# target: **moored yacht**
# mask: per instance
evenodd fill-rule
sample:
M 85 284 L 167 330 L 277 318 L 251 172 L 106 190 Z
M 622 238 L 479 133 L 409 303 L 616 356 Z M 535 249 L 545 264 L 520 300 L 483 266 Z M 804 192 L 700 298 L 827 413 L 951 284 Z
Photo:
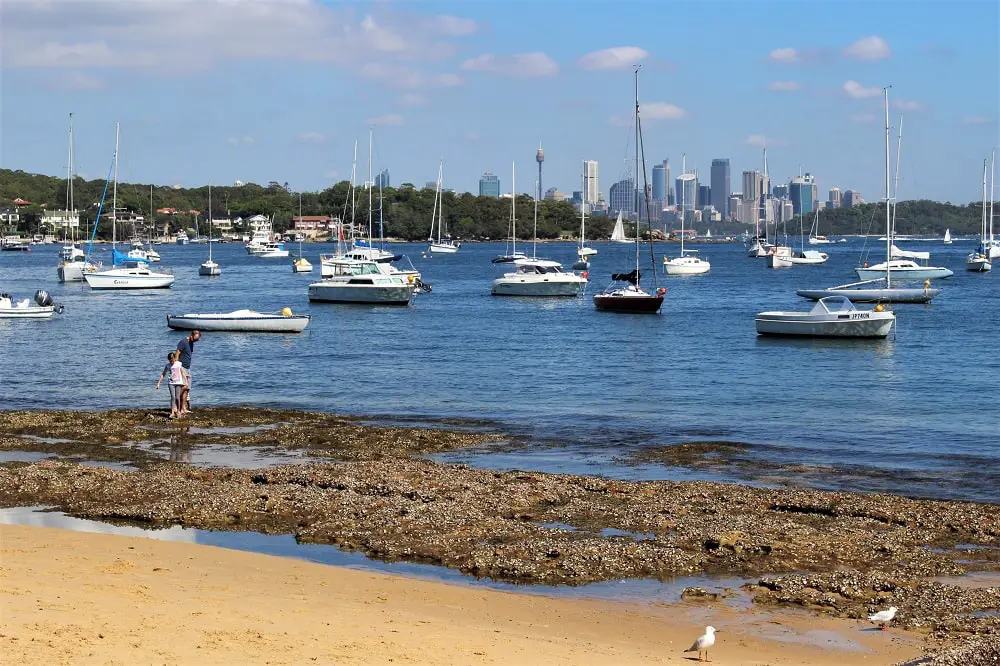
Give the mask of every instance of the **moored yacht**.
M 308 288 L 309 301 L 343 303 L 396 305 L 409 305 L 414 295 L 415 282 L 391 273 L 388 265 L 372 261 L 362 261 L 343 259 L 333 265 L 334 274 L 318 282 L 310 284 Z
M 534 258 L 517 259 L 512 262 L 515 270 L 495 279 L 490 293 L 501 296 L 552 297 L 564 297 L 577 296 L 587 284 L 587 275 L 564 271 L 560 262 Z

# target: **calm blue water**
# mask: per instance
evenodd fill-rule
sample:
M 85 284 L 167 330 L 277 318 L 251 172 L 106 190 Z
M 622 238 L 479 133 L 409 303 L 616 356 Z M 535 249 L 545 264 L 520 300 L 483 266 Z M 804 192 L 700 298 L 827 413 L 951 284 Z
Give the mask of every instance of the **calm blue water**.
M 4 408 L 99 408 L 165 404 L 168 398 L 151 390 L 167 354 L 182 335 L 166 328 L 165 314 L 290 307 L 314 315 L 310 327 L 300 336 L 206 334 L 194 352 L 195 404 L 257 404 L 397 417 L 457 417 L 490 420 L 538 442 L 561 442 L 565 448 L 535 450 L 544 467 L 631 475 L 613 459 L 637 446 L 709 439 L 749 442 L 764 461 L 825 466 L 847 471 L 808 482 L 935 496 L 1000 501 L 1000 349 L 1000 275 L 965 273 L 963 263 L 974 242 L 908 244 L 912 249 L 931 250 L 933 263 L 951 267 L 956 274 L 931 306 L 898 306 L 898 339 L 882 342 L 768 340 L 755 336 L 753 314 L 764 309 L 809 309 L 810 303 L 794 295 L 795 289 L 853 282 L 862 240 L 826 247 L 832 258 L 826 265 L 773 271 L 760 260 L 746 259 L 740 243 L 700 246 L 714 267 L 710 276 L 660 279 L 669 289 L 661 316 L 631 316 L 595 312 L 589 297 L 610 272 L 630 269 L 632 246 L 597 243 L 588 298 L 564 300 L 504 299 L 488 293 L 496 269 L 488 260 L 503 250 L 503 244 L 466 244 L 458 255 L 421 258 L 422 245 L 396 245 L 392 250 L 407 253 L 435 289 L 408 309 L 308 304 L 305 285 L 318 278 L 318 254 L 330 245 L 306 245 L 306 255 L 317 267 L 314 275 L 293 275 L 287 260 L 252 259 L 239 244 L 216 245 L 213 253 L 225 271 L 220 279 L 197 276 L 207 246 L 159 246 L 163 261 L 178 277 L 173 289 L 144 292 L 94 292 L 84 283 L 61 285 L 56 281 L 57 246 L 39 246 L 30 253 L 0 253 L 0 290 L 27 297 L 42 287 L 67 308 L 65 314 L 46 322 L 0 321 L 0 402 Z M 573 244 L 540 245 L 539 253 L 571 265 L 575 252 Z M 657 246 L 657 261 L 679 249 L 672 244 Z M 649 469 L 633 471 L 648 479 Z

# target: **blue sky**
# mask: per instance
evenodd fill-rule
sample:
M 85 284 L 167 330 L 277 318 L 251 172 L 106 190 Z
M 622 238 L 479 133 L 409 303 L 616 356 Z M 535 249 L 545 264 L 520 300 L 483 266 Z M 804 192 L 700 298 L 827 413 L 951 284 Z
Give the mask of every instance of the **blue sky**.
M 375 126 L 375 168 L 389 167 L 393 184 L 434 180 L 439 159 L 445 159 L 445 186 L 473 192 L 484 169 L 496 172 L 509 192 L 511 161 L 517 161 L 519 191 L 531 191 L 536 172 L 534 155 L 540 141 L 545 148 L 544 184 L 569 193 L 579 188 L 581 160 L 597 159 L 603 192 L 624 173 L 629 129 L 619 121 L 632 111 L 631 63 L 641 62 L 640 90 L 648 167 L 668 156 L 676 176 L 683 153 L 706 182 L 712 158 L 730 157 L 737 191 L 742 169 L 759 168 L 763 143 L 775 183 L 807 170 L 816 176 L 823 199 L 829 186 L 860 190 L 868 201 L 882 196 L 882 86 L 891 84 L 892 124 L 904 113 L 900 197 L 970 202 L 980 197 L 982 161 L 999 142 L 1000 70 L 998 4 L 992 1 L 746 2 L 711 0 L 676 2 L 319 2 L 315 0 L 8 0 L 0 6 L 0 167 L 57 175 L 65 172 L 67 113 L 75 112 L 77 169 L 87 177 L 103 177 L 113 150 L 115 120 L 122 122 L 121 181 L 175 184 L 287 181 L 293 189 L 316 190 L 349 176 L 354 140 L 359 140 L 359 175 L 367 176 L 367 128 Z

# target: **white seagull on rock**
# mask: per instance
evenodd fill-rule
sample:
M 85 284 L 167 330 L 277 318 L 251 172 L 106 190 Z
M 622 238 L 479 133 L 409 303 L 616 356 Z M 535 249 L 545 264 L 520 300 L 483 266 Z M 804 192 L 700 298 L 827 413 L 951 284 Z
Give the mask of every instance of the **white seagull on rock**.
M 894 606 L 884 610 L 880 611 L 868 617 L 869 621 L 880 624 L 881 630 L 886 630 L 888 623 L 892 621 L 898 609 Z
M 704 661 L 710 661 L 708 658 L 708 651 L 715 643 L 715 636 L 716 628 L 710 626 L 706 626 L 704 635 L 700 636 L 689 649 L 684 652 L 697 652 L 699 661 L 701 661 L 702 657 L 701 652 L 705 653 Z

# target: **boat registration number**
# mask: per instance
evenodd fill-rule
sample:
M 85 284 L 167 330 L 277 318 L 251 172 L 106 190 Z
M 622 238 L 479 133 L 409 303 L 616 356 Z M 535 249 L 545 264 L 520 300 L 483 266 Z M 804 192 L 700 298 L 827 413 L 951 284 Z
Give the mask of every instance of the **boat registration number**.
M 860 319 L 870 319 L 870 313 L 864 312 L 860 313 L 852 313 L 851 318 L 855 320 Z

